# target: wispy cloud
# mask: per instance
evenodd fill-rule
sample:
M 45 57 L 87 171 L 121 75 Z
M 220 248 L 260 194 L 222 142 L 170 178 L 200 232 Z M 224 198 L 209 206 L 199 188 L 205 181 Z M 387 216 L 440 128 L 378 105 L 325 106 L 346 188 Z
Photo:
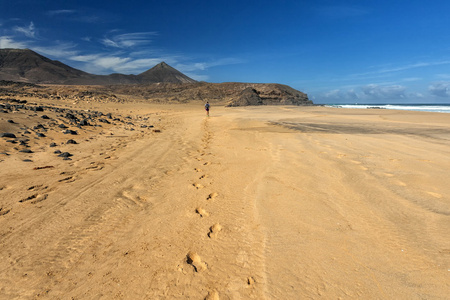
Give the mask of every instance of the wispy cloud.
M 364 76 L 371 75 L 384 74 L 398 72 L 413 69 L 420 68 L 429 67 L 433 66 L 446 65 L 450 64 L 450 60 L 440 60 L 442 61 L 424 62 L 420 62 L 414 63 L 398 66 L 387 67 L 377 68 L 379 69 L 373 71 L 355 74 L 351 75 L 354 77 Z
M 152 40 L 149 38 L 158 34 L 155 32 L 137 32 L 135 33 L 130 33 L 120 34 L 110 37 L 106 37 L 101 40 L 102 44 L 106 46 L 117 48 L 127 48 L 149 44 Z
M 19 48 L 21 49 L 26 48 L 29 46 L 28 43 L 24 42 L 17 41 L 13 38 L 9 36 L 0 36 L 0 48 Z
M 102 10 L 95 11 L 91 10 L 73 9 L 62 9 L 58 10 L 51 10 L 46 12 L 46 15 L 53 18 L 58 18 L 62 20 L 76 22 L 87 23 L 110 22 L 116 19 L 116 17 Z
M 58 58 L 66 58 L 75 55 L 80 51 L 76 50 L 77 44 L 75 44 L 71 42 L 57 42 L 47 46 L 33 46 L 33 50 L 34 50 L 42 54 L 47 55 Z
M 24 34 L 27 37 L 31 38 L 35 38 L 36 34 L 36 30 L 35 26 L 33 22 L 29 22 L 31 23 L 26 27 L 16 26 L 12 29 L 16 32 Z
M 206 62 L 197 62 L 189 64 L 184 63 L 180 63 L 175 66 L 176 68 L 185 72 L 199 71 L 203 71 L 213 67 L 227 65 L 237 64 L 244 63 L 245 61 L 241 59 L 235 58 L 223 58 L 215 60 Z
M 62 9 L 60 10 L 52 10 L 47 12 L 47 15 L 51 16 L 60 15 L 64 15 L 73 14 L 77 12 L 76 10 L 66 9 Z

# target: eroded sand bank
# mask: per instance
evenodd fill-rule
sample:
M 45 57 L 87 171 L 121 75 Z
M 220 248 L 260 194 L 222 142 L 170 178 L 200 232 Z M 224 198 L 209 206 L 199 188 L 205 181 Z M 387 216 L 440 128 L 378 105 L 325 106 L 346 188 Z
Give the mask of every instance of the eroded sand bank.
M 450 293 L 450 198 L 450 115 L 444 114 L 379 110 L 352 110 L 315 107 L 286 107 L 212 108 L 210 119 L 205 117 L 200 105 L 161 106 L 117 104 L 109 109 L 121 122 L 79 129 L 78 144 L 66 144 L 67 136 L 57 131 L 48 130 L 45 137 L 28 141 L 33 153 L 18 152 L 19 146 L 0 138 L 0 160 L 0 294 L 5 298 L 121 299 L 356 299 L 446 299 Z M 11 119 L 22 126 L 31 120 L 18 112 L 0 115 L 1 127 L 22 132 L 5 121 Z M 48 146 L 51 142 L 74 155 L 68 161 L 56 156 Z M 63 121 L 48 113 L 55 123 Z

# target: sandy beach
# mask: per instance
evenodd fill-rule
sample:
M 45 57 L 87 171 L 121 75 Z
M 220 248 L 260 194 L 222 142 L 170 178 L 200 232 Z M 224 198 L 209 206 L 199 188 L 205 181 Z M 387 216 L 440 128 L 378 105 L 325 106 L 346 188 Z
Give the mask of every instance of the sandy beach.
M 237 108 L 211 107 L 211 117 L 206 117 L 201 103 L 181 105 L 155 105 L 140 103 L 78 103 L 37 101 L 27 107 L 44 106 L 43 111 L 26 109 L 0 110 L 0 133 L 12 133 L 16 138 L 0 136 L 0 299 L 448 299 L 450 292 L 450 114 L 367 109 L 363 110 L 319 107 L 271 106 Z M 75 120 L 89 124 L 75 126 Z

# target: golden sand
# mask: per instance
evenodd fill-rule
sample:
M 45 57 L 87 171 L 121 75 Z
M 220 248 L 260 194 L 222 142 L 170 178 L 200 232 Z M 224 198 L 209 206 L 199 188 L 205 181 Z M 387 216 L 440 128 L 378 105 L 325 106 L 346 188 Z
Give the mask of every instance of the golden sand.
M 30 139 L 29 144 L 34 153 L 19 153 L 17 146 L 0 137 L 0 218 L 0 299 L 365 299 L 449 299 L 450 288 L 450 114 L 381 110 L 353 110 L 319 107 L 262 107 L 232 108 L 212 107 L 210 118 L 205 117 L 202 104 L 163 106 L 140 104 L 116 104 L 104 107 L 79 103 L 76 109 L 95 109 L 130 118 L 135 126 L 120 123 L 80 129 L 76 144 L 66 144 L 68 136 L 56 131 L 48 131 L 45 138 Z M 0 114 L 0 128 L 14 130 L 6 120 L 13 119 L 22 126 L 34 120 L 28 113 Z M 52 152 L 56 149 L 73 153 L 71 160 L 63 160 Z M 141 128 L 137 124 L 154 125 L 153 129 Z M 49 142 L 56 142 L 57 148 L 49 148 Z M 57 119 L 57 113 L 48 116 Z

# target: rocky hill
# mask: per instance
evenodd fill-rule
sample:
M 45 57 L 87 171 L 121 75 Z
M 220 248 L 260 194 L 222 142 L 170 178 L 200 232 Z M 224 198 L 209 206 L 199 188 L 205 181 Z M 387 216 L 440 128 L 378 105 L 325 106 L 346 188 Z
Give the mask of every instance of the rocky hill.
M 58 61 L 47 58 L 29 49 L 0 49 L 0 80 L 5 80 L 35 83 L 58 84 L 89 85 L 135 84 L 146 84 L 159 82 L 182 83 L 190 83 L 197 82 L 163 62 L 148 70 L 140 74 L 136 75 L 113 74 L 107 75 L 95 75 L 73 68 Z
M 163 83 L 145 84 L 92 86 L 94 85 L 48 85 L 44 86 L 40 85 L 5 81 L 0 81 L 0 99 L 5 98 L 25 99 L 38 98 L 42 99 L 101 102 L 128 102 L 139 101 L 155 103 L 174 103 L 204 102 L 208 101 L 215 105 L 237 106 L 258 105 L 312 105 L 306 94 L 300 92 L 285 85 L 277 84 L 231 83 L 208 83 L 204 82 L 188 83 Z
M 72 68 L 58 61 L 51 60 L 30 50 L 10 49 L 0 49 L 0 96 L 7 97 L 58 99 L 65 99 L 77 101 L 99 101 L 103 102 L 112 101 L 141 101 L 163 103 L 185 103 L 193 101 L 207 101 L 211 103 L 229 106 L 264 105 L 311 105 L 312 103 L 305 94 L 288 86 L 279 84 L 233 83 L 215 83 L 197 82 L 163 62 L 140 74 L 136 75 L 113 74 L 107 75 L 95 75 Z M 45 86 L 41 84 L 52 84 L 55 86 Z

